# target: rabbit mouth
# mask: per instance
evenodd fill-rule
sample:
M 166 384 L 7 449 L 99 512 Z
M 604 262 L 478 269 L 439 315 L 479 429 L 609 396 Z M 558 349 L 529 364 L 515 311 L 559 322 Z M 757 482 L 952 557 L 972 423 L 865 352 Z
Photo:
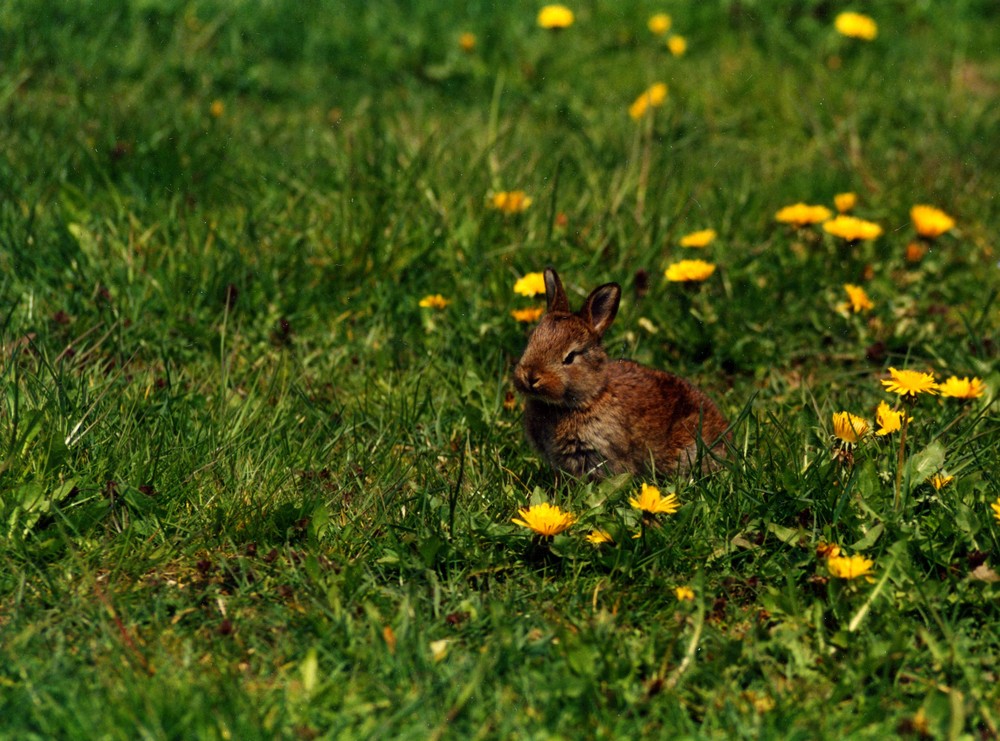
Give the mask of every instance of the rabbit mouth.
M 538 386 L 531 388 L 519 388 L 522 394 L 528 399 L 551 407 L 572 408 L 579 406 L 579 401 L 572 392 L 562 388 L 555 389 L 543 386 Z
M 527 397 L 546 400 L 559 398 L 549 390 L 542 386 L 538 385 L 529 385 L 522 382 L 515 381 L 515 386 L 520 393 Z
M 543 372 L 530 365 L 519 365 L 515 370 L 513 377 L 514 387 L 525 397 L 551 406 L 570 407 L 574 405 L 576 395 L 564 380 L 553 374 Z
M 545 385 L 542 379 L 536 378 L 530 376 L 524 377 L 520 374 L 516 374 L 514 380 L 515 387 L 523 396 L 551 404 L 562 405 L 564 401 L 564 395 L 561 390 L 553 389 Z

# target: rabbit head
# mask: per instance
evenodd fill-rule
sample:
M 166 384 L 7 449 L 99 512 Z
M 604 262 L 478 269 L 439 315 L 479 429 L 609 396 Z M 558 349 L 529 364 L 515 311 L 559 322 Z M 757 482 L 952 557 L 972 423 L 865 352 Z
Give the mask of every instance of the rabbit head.
M 514 371 L 514 385 L 522 394 L 551 405 L 574 408 L 585 406 L 602 392 L 607 384 L 607 355 L 601 343 L 603 335 L 613 322 L 618 310 L 621 294 L 620 285 L 613 283 L 605 284 L 592 291 L 578 312 L 571 312 L 564 289 L 555 270 L 547 268 L 544 274 L 547 304 L 547 310 L 531 334 L 526 348 Z

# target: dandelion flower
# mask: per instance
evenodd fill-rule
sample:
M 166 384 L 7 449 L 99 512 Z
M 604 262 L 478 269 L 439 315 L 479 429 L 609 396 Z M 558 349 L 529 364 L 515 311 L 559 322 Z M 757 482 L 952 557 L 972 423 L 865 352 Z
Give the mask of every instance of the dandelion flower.
M 873 561 L 857 554 L 850 556 L 835 556 L 827 559 L 827 565 L 830 572 L 834 577 L 845 579 L 852 579 L 863 576 L 869 576 L 874 565 Z
M 939 209 L 929 205 L 914 205 L 910 212 L 911 219 L 918 234 L 923 237 L 933 239 L 950 230 L 956 225 L 954 219 Z
M 828 558 L 840 556 L 841 551 L 840 547 L 834 543 L 820 542 L 816 548 L 817 555 L 822 558 Z
M 849 302 L 846 307 L 855 313 L 869 310 L 874 308 L 874 304 L 862 287 L 851 284 L 844 284 L 843 287 L 848 296 Z
M 465 32 L 460 35 L 458 42 L 459 46 L 464 52 L 469 53 L 473 52 L 476 46 L 477 40 L 476 35 L 470 32 Z
M 650 31 L 654 34 L 662 36 L 672 27 L 672 19 L 670 15 L 665 13 L 657 13 L 650 17 L 647 24 Z
M 629 109 L 629 115 L 634 120 L 640 120 L 647 113 L 649 109 L 662 106 L 667 97 L 668 91 L 668 86 L 664 83 L 660 82 L 652 85 L 633 102 Z
M 567 28 L 573 24 L 574 20 L 574 15 L 572 11 L 564 5 L 556 4 L 543 6 L 537 17 L 537 22 L 540 27 L 550 30 L 558 30 Z
M 883 230 L 877 223 L 842 214 L 823 224 L 824 231 L 835 236 L 840 237 L 848 241 L 867 240 L 873 240 L 880 236 Z
M 644 483 L 641 487 L 639 496 L 630 498 L 629 502 L 632 507 L 648 514 L 671 514 L 677 511 L 680 506 L 679 501 L 674 493 L 663 496 L 658 488 Z
M 832 419 L 835 437 L 848 444 L 855 444 L 869 431 L 869 423 L 865 419 L 845 411 L 833 413 Z
M 667 41 L 667 46 L 672 55 L 676 57 L 683 56 L 686 52 L 688 44 L 685 37 L 676 34 L 671 36 Z
M 440 310 L 446 308 L 452 301 L 439 294 L 435 294 L 426 296 L 419 301 L 419 306 L 423 308 L 431 308 Z
M 529 297 L 545 294 L 545 284 L 543 272 L 532 272 L 526 274 L 515 282 L 513 290 L 516 294 Z
M 507 214 L 514 214 L 523 212 L 531 205 L 532 199 L 526 195 L 524 191 L 517 190 L 506 192 L 499 192 L 493 195 L 491 201 L 493 208 Z
M 789 223 L 799 227 L 824 222 L 832 216 L 832 212 L 827 207 L 820 205 L 809 205 L 801 202 L 781 208 L 775 215 L 776 220 L 783 223 Z
M 680 601 L 693 601 L 695 598 L 695 593 L 690 587 L 684 586 L 679 586 L 674 589 L 675 597 Z
M 531 323 L 537 321 L 544 312 L 544 307 L 531 307 L 529 308 L 512 310 L 511 315 L 517 322 L 526 323 Z
M 995 503 L 991 503 L 991 508 L 993 509 L 995 518 L 1000 524 L 1000 498 L 999 496 Z
M 935 490 L 939 491 L 953 481 L 954 476 L 948 475 L 939 472 L 930 477 L 930 482 Z
M 951 376 L 945 381 L 941 383 L 939 389 L 942 396 L 946 397 L 966 399 L 973 399 L 981 397 L 985 392 L 985 386 L 982 380 L 975 377 L 971 379 L 967 377 L 960 379 L 955 376 Z
M 588 542 L 594 545 L 601 545 L 607 543 L 613 543 L 614 541 L 611 535 L 607 531 L 601 530 L 592 530 L 585 538 Z
M 682 260 L 671 265 L 666 269 L 665 274 L 668 281 L 673 282 L 700 282 L 705 280 L 713 274 L 717 265 L 700 260 Z
M 884 436 L 900 430 L 902 425 L 904 413 L 901 411 L 895 411 L 890 408 L 887 402 L 883 400 L 879 405 L 876 411 L 876 422 L 880 428 L 875 433 L 880 436 Z M 908 423 L 913 418 L 907 418 Z
M 220 100 L 216 99 L 211 103 L 209 111 L 211 116 L 214 118 L 220 118 L 224 114 L 225 110 L 225 104 Z
M 539 535 L 550 537 L 558 534 L 569 528 L 576 520 L 575 516 L 570 513 L 562 511 L 559 507 L 545 503 L 541 503 L 525 508 L 521 508 L 517 511 L 521 519 L 513 518 L 512 522 L 532 530 Z
M 863 40 L 870 41 L 875 39 L 878 31 L 876 22 L 870 17 L 856 12 L 842 12 L 836 17 L 834 22 L 836 30 L 842 35 Z
M 913 400 L 917 395 L 922 393 L 937 394 L 939 387 L 932 374 L 909 370 L 899 370 L 889 367 L 891 379 L 880 381 L 887 391 L 898 394 L 905 399 Z
M 839 213 L 845 213 L 850 211 L 855 207 L 857 200 L 856 194 L 852 192 L 846 192 L 842 193 L 839 193 L 834 196 L 834 203 L 836 208 Z
M 701 248 L 706 247 L 716 238 L 717 234 L 714 229 L 706 229 L 687 234 L 680 239 L 680 244 L 682 247 Z

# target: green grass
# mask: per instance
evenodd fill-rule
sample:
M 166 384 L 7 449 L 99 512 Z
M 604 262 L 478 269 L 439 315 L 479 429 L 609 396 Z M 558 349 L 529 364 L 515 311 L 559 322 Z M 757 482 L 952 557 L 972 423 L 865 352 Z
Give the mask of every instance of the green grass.
M 841 3 L 639 3 L 587 2 L 564 33 L 541 32 L 534 3 L 392 3 L 8 0 L 0 14 L 0 389 L 0 735 L 13 738 L 617 737 L 988 738 L 1000 727 L 997 675 L 1000 527 L 989 506 L 1000 497 L 998 249 L 1000 16 L 991 2 L 877 4 L 878 38 L 870 44 L 838 37 L 831 25 Z M 573 301 L 606 280 L 624 284 L 623 308 L 607 339 L 608 351 L 686 375 L 710 392 L 733 422 L 733 451 L 723 470 L 705 479 L 661 482 L 684 506 L 636 540 L 635 480 L 559 484 L 524 442 L 509 372 L 527 337 L 509 311 L 538 303 L 512 294 L 518 276 L 557 265 Z M 838 457 L 830 417 L 843 409 L 873 420 L 888 366 L 983 378 L 988 392 L 973 402 L 921 396 L 911 412 L 899 509 L 894 504 L 899 434 L 869 439 Z M 858 213 L 886 230 L 875 242 L 847 245 L 813 227 L 797 232 L 773 220 L 778 208 L 799 201 L 828 204 L 843 190 L 859 194 Z M 934 203 L 958 221 L 918 263 L 905 260 L 912 204 Z M 510 520 L 528 501 L 553 501 L 581 518 L 569 532 L 541 544 Z M 833 579 L 815 550 L 826 541 L 874 560 L 873 581 Z M 667 264 L 694 255 L 719 264 L 705 285 L 687 291 L 662 279 Z M 649 14 L 666 9 L 690 50 L 675 59 L 645 29 Z M 656 80 L 671 86 L 667 104 L 636 125 L 625 111 Z M 488 208 L 490 193 L 515 188 L 534 199 L 526 213 L 508 218 Z M 867 314 L 840 315 L 844 283 L 862 284 L 876 304 Z M 720 237 L 702 253 L 677 247 L 680 235 L 711 226 Z M 596 548 L 582 539 L 593 526 L 611 530 L 618 542 Z M 452 300 L 444 311 L 419 308 L 420 298 L 438 292 Z M 478 35 L 472 55 L 457 46 L 461 31 Z M 955 478 L 939 492 L 928 481 L 940 470 Z M 644 298 L 633 289 L 640 270 L 650 279 Z M 676 586 L 691 586 L 695 601 L 678 602 Z

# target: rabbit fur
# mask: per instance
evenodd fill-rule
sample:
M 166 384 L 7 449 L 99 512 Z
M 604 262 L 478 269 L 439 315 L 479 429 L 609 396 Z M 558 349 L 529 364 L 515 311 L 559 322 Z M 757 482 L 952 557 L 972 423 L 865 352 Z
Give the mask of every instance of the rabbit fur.
M 565 472 L 574 477 L 595 479 L 626 472 L 638 475 L 687 474 L 703 464 L 712 468 L 725 455 L 728 423 L 717 407 L 704 393 L 683 378 L 630 361 L 609 359 L 601 340 L 617 315 L 622 289 L 614 282 L 593 289 L 578 312 L 571 312 L 560 278 L 553 268 L 546 269 L 544 275 L 548 309 L 530 335 L 526 349 L 514 369 L 514 385 L 525 398 L 524 422 L 527 440 L 557 472 Z

